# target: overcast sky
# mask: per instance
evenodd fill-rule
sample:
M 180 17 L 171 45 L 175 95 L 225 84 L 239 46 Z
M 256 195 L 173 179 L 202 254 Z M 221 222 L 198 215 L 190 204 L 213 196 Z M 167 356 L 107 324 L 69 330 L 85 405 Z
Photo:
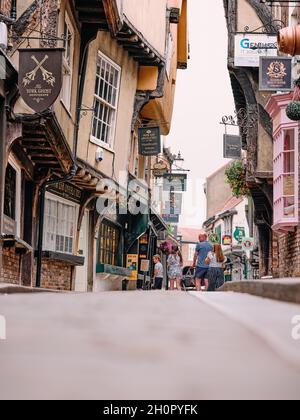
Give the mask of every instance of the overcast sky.
M 219 124 L 223 115 L 233 113 L 234 105 L 229 76 L 227 69 L 227 31 L 222 0 L 210 0 L 204 3 L 209 10 L 209 15 L 204 9 L 203 1 L 195 0 L 189 0 L 189 22 L 191 53 L 188 70 L 178 72 L 177 86 L 174 115 L 171 133 L 167 140 L 168 144 L 174 153 L 181 151 L 185 159 L 185 167 L 191 170 L 189 190 L 185 197 L 184 208 L 184 214 L 181 218 L 181 226 L 201 226 L 206 219 L 206 205 L 203 187 L 206 177 L 228 161 L 222 158 L 223 152 L 223 141 L 224 127 Z

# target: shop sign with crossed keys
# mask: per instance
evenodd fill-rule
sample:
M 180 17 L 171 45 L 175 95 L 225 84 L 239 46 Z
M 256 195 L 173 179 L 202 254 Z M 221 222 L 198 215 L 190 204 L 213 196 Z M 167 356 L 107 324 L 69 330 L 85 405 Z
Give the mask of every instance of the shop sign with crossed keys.
M 62 88 L 62 61 L 63 49 L 32 49 L 28 48 L 19 50 L 20 57 L 19 60 L 19 88 L 21 96 L 27 105 L 36 112 L 40 113 L 50 108 L 56 100 Z

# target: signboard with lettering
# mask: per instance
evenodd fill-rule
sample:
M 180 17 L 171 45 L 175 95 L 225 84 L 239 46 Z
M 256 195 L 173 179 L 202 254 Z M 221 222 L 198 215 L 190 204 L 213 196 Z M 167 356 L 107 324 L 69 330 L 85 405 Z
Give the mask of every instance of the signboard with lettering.
M 155 156 L 159 155 L 161 152 L 161 140 L 160 127 L 148 127 L 146 128 L 139 128 L 138 132 L 139 146 L 139 154 L 143 156 L 149 156 L 147 157 Z
M 164 191 L 181 192 L 186 192 L 187 190 L 187 174 L 167 174 L 169 175 L 165 175 L 164 179 L 163 188 Z
M 145 273 L 149 272 L 150 268 L 150 260 L 142 260 L 141 263 L 140 267 L 140 271 Z
M 230 135 L 226 135 L 225 133 L 224 138 L 224 158 L 233 159 L 241 159 L 242 153 L 241 155 L 242 149 L 242 140 L 240 136 Z
M 131 275 L 128 278 L 128 280 L 133 281 L 137 281 L 138 279 L 138 255 L 136 254 L 128 254 L 127 257 L 127 267 L 130 271 Z
M 234 65 L 237 67 L 259 67 L 259 60 L 261 56 L 273 57 L 277 55 L 278 51 L 277 37 L 269 35 L 263 34 L 251 34 L 248 33 L 244 34 L 239 34 L 235 36 L 235 60 Z
M 73 185 L 68 183 L 62 183 L 60 184 L 55 184 L 48 188 L 48 191 L 53 193 L 63 198 L 74 202 L 78 204 L 81 204 L 82 192 L 80 189 Z
M 260 57 L 260 78 L 259 89 L 262 91 L 293 91 L 292 64 L 292 58 L 282 57 L 274 57 L 270 58 L 266 57 Z
M 18 82 L 20 94 L 27 105 L 37 113 L 41 113 L 51 107 L 58 97 L 62 86 L 62 58 L 64 49 L 61 48 L 57 49 L 35 49 L 30 48 L 26 49 L 19 49 L 19 82 Z

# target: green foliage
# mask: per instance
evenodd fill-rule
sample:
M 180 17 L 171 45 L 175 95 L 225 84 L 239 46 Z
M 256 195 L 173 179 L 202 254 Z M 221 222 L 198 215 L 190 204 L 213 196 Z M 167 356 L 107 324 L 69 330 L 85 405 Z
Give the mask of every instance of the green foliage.
M 290 102 L 286 109 L 286 114 L 290 120 L 295 121 L 299 121 L 300 119 L 300 103 L 299 101 Z
M 248 196 L 250 195 L 250 191 L 248 185 L 246 181 L 246 169 L 242 161 L 234 161 L 229 168 L 228 167 L 225 173 L 226 177 L 226 181 L 230 186 L 232 190 L 234 196 L 240 198 L 238 197 Z

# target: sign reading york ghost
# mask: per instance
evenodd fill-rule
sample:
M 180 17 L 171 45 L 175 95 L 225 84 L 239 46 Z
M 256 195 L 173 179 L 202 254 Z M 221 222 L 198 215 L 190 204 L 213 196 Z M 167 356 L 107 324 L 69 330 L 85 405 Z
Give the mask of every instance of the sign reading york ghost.
M 61 90 L 62 84 L 62 54 L 64 50 L 62 48 L 58 49 L 23 49 L 19 50 L 19 87 L 20 93 L 25 103 L 37 113 L 41 113 L 51 107 L 56 100 Z

